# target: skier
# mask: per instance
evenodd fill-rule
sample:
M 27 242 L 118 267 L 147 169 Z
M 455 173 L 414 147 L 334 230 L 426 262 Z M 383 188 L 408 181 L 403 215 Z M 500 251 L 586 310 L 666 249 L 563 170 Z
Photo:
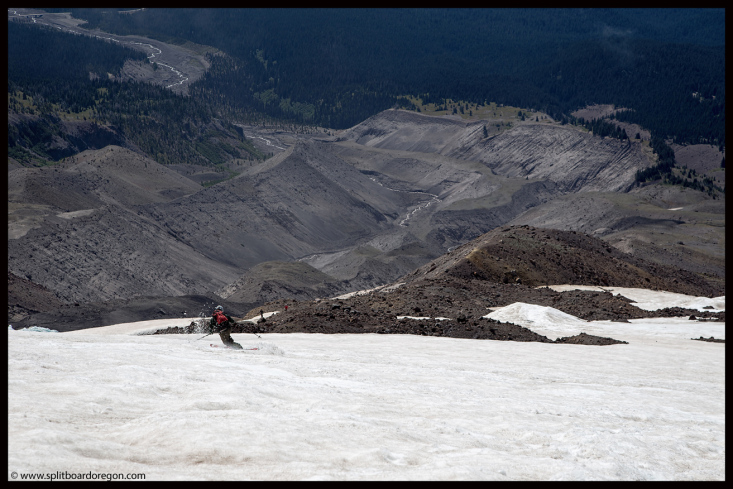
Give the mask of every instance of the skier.
M 218 332 L 225 346 L 236 349 L 242 349 L 242 346 L 234 341 L 231 336 L 231 328 L 235 323 L 230 316 L 226 316 L 223 311 L 223 306 L 217 305 L 213 313 L 210 322 L 210 332 Z

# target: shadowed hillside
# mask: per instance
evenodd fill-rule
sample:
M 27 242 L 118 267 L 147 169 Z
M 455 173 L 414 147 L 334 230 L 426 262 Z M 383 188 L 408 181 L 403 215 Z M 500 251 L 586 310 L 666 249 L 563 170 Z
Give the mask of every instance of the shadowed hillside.
M 237 280 L 219 291 L 220 296 L 234 302 L 254 302 L 260 304 L 273 301 L 282 298 L 305 300 L 335 295 L 344 289 L 345 284 L 302 262 L 288 262 L 272 261 L 258 264 L 249 270 Z
M 626 191 L 633 185 L 636 171 L 650 165 L 639 144 L 595 136 L 572 127 L 527 122 L 487 138 L 482 131 L 486 121 L 471 122 L 421 115 L 401 110 L 387 110 L 344 132 L 339 139 L 352 141 L 365 146 L 397 150 L 441 154 L 463 160 L 482 162 L 497 174 L 508 177 L 527 178 L 533 180 L 548 180 L 558 184 L 559 190 L 565 192 L 596 191 Z
M 476 279 L 507 284 L 514 283 L 535 287 L 543 285 L 566 284 L 644 288 L 655 290 L 662 290 L 697 296 L 715 296 L 724 295 L 724 289 L 710 283 L 694 273 L 675 267 L 662 265 L 646 261 L 618 250 L 601 240 L 579 232 L 536 228 L 525 225 L 498 228 L 419 268 L 403 278 L 408 282 L 418 279 L 435 279 L 446 276 L 462 279 Z

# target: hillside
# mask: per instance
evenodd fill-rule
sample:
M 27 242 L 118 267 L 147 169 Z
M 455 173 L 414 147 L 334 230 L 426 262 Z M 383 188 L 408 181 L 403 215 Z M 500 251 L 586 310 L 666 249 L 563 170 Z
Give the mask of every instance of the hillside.
M 584 320 L 626 321 L 635 318 L 703 315 L 725 321 L 725 312 L 712 313 L 676 307 L 652 311 L 641 309 L 631 304 L 629 299 L 607 292 L 573 290 L 559 293 L 541 285 L 554 284 L 581 284 L 605 287 L 623 287 L 670 291 L 688 295 L 710 297 L 724 295 L 724 289 L 706 281 L 697 275 L 675 267 L 657 265 L 613 248 L 601 240 L 581 233 L 521 226 L 506 226 L 492 231 L 432 261 L 384 288 L 335 298 L 311 301 L 275 301 L 262 308 L 281 311 L 262 324 L 240 323 L 237 332 L 274 332 L 417 334 L 421 335 L 500 340 L 549 342 L 547 338 L 513 324 L 497 322 L 484 317 L 494 308 L 520 303 L 550 307 Z M 614 340 L 588 336 L 571 341 L 585 344 L 612 344 Z
M 201 189 L 200 185 L 170 169 L 132 151 L 113 145 L 106 145 L 101 151 L 87 151 L 65 159 L 56 166 L 40 169 L 23 169 L 9 173 L 9 199 L 15 202 L 38 203 L 69 212 L 116 202 L 125 207 L 150 203 L 170 201 L 183 196 L 193 194 Z
M 713 200 L 701 192 L 671 186 L 651 185 L 636 189 L 628 193 L 614 193 L 602 192 L 565 195 L 532 209 L 512 220 L 509 224 L 549 228 L 587 233 L 599 238 L 619 250 L 657 264 L 678 267 L 701 275 L 719 288 L 725 286 L 725 198 Z
M 634 172 L 651 164 L 639 146 L 602 138 L 557 124 L 523 123 L 484 139 L 481 122 L 466 122 L 448 117 L 427 116 L 400 110 L 387 110 L 338 135 L 333 148 L 340 156 L 387 188 L 423 196 L 422 203 L 398 229 L 366 244 L 372 248 L 314 256 L 306 259 L 308 263 L 335 277 L 354 280 L 368 258 L 385 262 L 388 254 L 406 247 L 419 253 L 425 261 L 439 256 L 447 250 L 476 237 L 566 193 L 628 190 L 634 182 Z M 421 263 L 412 260 L 394 271 L 387 279 L 392 281 Z M 378 282 L 361 281 L 353 284 L 365 288 L 377 286 Z
M 341 282 L 302 262 L 293 262 L 271 261 L 261 263 L 253 267 L 234 282 L 218 291 L 219 296 L 233 302 L 252 302 L 260 304 L 277 300 L 284 297 L 296 300 L 306 300 L 336 295 L 349 285 Z
M 64 303 L 57 298 L 55 294 L 44 287 L 24 278 L 17 276 L 8 270 L 8 318 L 9 324 L 16 324 L 31 315 L 41 312 L 54 313 L 63 307 Z
M 92 121 L 76 120 L 63 120 L 55 116 L 43 116 L 12 111 L 8 113 L 8 159 L 9 165 L 22 166 L 37 166 L 48 161 L 57 161 L 89 149 L 101 149 L 109 145 L 134 147 L 128 143 L 120 132 L 109 126 L 98 124 Z
M 655 186 L 623 194 L 634 168 L 649 164 L 640 148 L 554 124 L 522 124 L 484 139 L 470 123 L 391 109 L 334 138 L 283 134 L 277 136 L 286 149 L 267 161 L 254 161 L 239 167 L 239 176 L 205 188 L 197 184 L 207 168 L 190 165 L 163 166 L 132 151 L 114 146 L 82 152 L 53 166 L 9 170 L 9 271 L 48 288 L 65 301 L 124 299 L 138 295 L 185 294 L 236 293 L 238 279 L 260 262 L 297 260 L 328 276 L 324 283 L 339 284 L 332 292 L 371 288 L 391 282 L 464 243 L 508 222 L 595 233 L 623 251 L 636 250 L 649 260 L 724 278 L 721 226 L 706 224 L 710 212 L 720 212 L 725 201 L 713 200 L 696 191 L 671 188 L 660 198 L 649 193 Z M 313 289 L 305 273 L 286 288 L 273 287 L 292 298 L 328 295 L 326 290 Z M 264 276 L 236 295 L 238 301 L 249 303 L 273 299 Z M 684 221 L 695 239 L 668 234 L 665 249 L 652 243 Z M 665 215 L 667 210 L 692 204 L 696 207 Z M 670 228 L 655 233 L 652 225 Z M 669 249 L 680 259 L 669 260 Z M 620 178 L 609 178 L 617 170 Z
M 145 295 L 179 295 L 210 292 L 209 273 L 219 277 L 219 287 L 236 277 L 228 269 L 178 241 L 154 223 L 139 215 L 135 209 L 144 204 L 166 202 L 197 191 L 201 187 L 176 172 L 127 150 L 112 145 L 102 150 L 85 152 L 56 166 L 31 169 L 22 167 L 8 173 L 8 247 L 9 271 L 44 286 L 65 301 L 96 301 Z
M 9 239 L 22 238 L 31 228 L 42 228 L 41 223 L 47 217 L 57 223 L 69 222 L 75 218 L 89 216 L 110 206 L 117 208 L 128 208 L 149 203 L 168 201 L 197 192 L 202 187 L 172 170 L 130 150 L 112 145 L 98 151 L 88 150 L 63 160 L 58 165 L 39 168 L 18 168 L 8 172 L 8 201 L 9 205 L 8 224 Z
M 453 119 L 425 116 L 405 111 L 389 110 L 379 114 L 341 134 L 339 139 L 377 148 L 441 154 L 457 159 L 482 162 L 500 176 L 553 181 L 563 192 L 594 191 L 627 191 L 633 185 L 635 172 L 650 165 L 639 144 L 594 136 L 573 127 L 544 123 L 525 122 L 486 138 L 483 134 L 484 121 L 468 122 Z
M 84 153 L 57 166 L 32 169 L 19 168 L 9 172 L 9 270 L 46 286 L 65 300 L 84 301 L 131 297 L 138 294 L 199 294 L 214 291 L 234 281 L 242 272 L 262 261 L 294 258 L 319 251 L 350 246 L 389 227 L 416 198 L 391 192 L 331 154 L 319 143 L 305 142 L 259 166 L 253 166 L 233 180 L 204 188 L 173 170 L 120 148 L 111 146 L 100 151 Z
M 629 299 L 606 291 L 555 291 L 542 285 L 568 284 L 636 288 L 674 292 L 699 297 L 721 297 L 726 289 L 695 274 L 673 266 L 662 266 L 620 251 L 597 238 L 581 233 L 538 228 L 524 225 L 498 228 L 426 264 L 387 286 L 361 293 L 333 297 L 344 290 L 341 284 L 307 265 L 295 263 L 271 262 L 260 264 L 220 291 L 207 297 L 148 297 L 75 305 L 63 305 L 54 311 L 31 313 L 17 323 L 19 327 L 32 324 L 50 327 L 54 323 L 65 329 L 77 329 L 151 318 L 180 317 L 180 311 L 199 309 L 205 317 L 216 302 L 224 305 L 227 311 L 240 317 L 255 317 L 260 309 L 281 311 L 263 324 L 240 322 L 233 333 L 271 332 L 414 334 L 465 338 L 549 342 L 548 338 L 518 325 L 484 318 L 494 308 L 520 303 L 550 307 L 584 320 L 626 321 L 637 318 L 695 316 L 725 320 L 725 313 L 675 307 L 651 311 L 634 306 Z M 614 344 L 624 339 L 586 336 L 558 341 L 592 345 Z M 163 330 L 161 334 L 198 332 L 197 327 L 181 325 Z
M 216 304 L 226 308 L 227 314 L 241 318 L 253 305 L 232 302 L 212 294 L 205 295 L 153 296 L 143 295 L 129 299 L 120 299 L 75 303 L 51 303 L 54 307 L 48 307 L 41 311 L 25 309 L 14 317 L 12 325 L 15 330 L 34 326 L 51 329 L 61 332 L 75 331 L 123 323 L 173 318 L 184 318 L 183 323 L 189 318 L 207 317 Z M 11 289 L 13 299 L 23 304 L 34 298 L 26 294 L 15 285 Z
M 38 166 L 47 165 L 87 149 L 100 149 L 111 144 L 122 146 L 148 156 L 161 164 L 205 166 L 221 175 L 211 180 L 222 180 L 231 176 L 231 170 L 247 161 L 264 159 L 265 155 L 256 150 L 233 125 L 216 111 L 216 103 L 197 97 L 184 96 L 193 80 L 202 76 L 208 63 L 200 53 L 207 48 L 186 43 L 185 48 L 137 37 L 124 38 L 78 28 L 67 14 L 48 16 L 29 22 L 20 22 L 16 14 L 9 11 L 8 42 L 8 146 L 9 165 Z
M 567 284 L 645 288 L 653 290 L 662 290 L 689 295 L 710 297 L 724 295 L 724 288 L 717 287 L 695 274 L 676 267 L 659 265 L 621 251 L 599 239 L 579 232 L 537 228 L 525 225 L 498 228 L 421 267 L 401 279 L 409 282 L 419 279 L 436 280 L 447 276 L 466 280 L 477 279 L 491 282 L 523 284 L 532 287 L 555 284 Z
M 140 210 L 148 218 L 164 224 L 167 230 L 206 255 L 235 267 L 248 268 L 262 261 L 292 259 L 316 252 L 344 248 L 392 226 L 411 198 L 389 192 L 335 156 L 321 143 L 305 141 L 260 165 L 249 168 L 236 178 L 207 188 L 178 202 L 147 206 Z
M 101 301 L 146 296 L 223 294 L 244 303 L 262 303 L 276 298 L 312 298 L 385 285 L 481 235 L 505 224 L 527 224 L 592 234 L 613 247 L 659 265 L 680 267 L 724 285 L 724 201 L 693 190 L 655 185 L 629 189 L 634 170 L 650 163 L 639 146 L 596 136 L 558 124 L 521 123 L 484 139 L 473 123 L 391 109 L 335 137 L 277 132 L 279 154 L 265 161 L 253 160 L 237 167 L 238 176 L 203 188 L 198 182 L 210 178 L 207 167 L 185 164 L 163 166 L 130 150 L 115 146 L 81 152 L 49 167 L 9 169 L 9 271 L 47 288 L 64 301 Z M 270 275 L 252 267 L 271 261 L 296 263 Z M 326 287 L 316 286 L 308 273 L 316 269 Z

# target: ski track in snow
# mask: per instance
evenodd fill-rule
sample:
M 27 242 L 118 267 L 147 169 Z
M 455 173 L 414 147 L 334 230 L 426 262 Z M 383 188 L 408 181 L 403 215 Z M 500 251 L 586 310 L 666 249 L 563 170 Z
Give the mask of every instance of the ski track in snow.
M 262 340 L 250 334 L 233 334 L 234 341 L 260 350 L 236 351 L 209 347 L 210 340 L 197 341 L 197 335 L 140 336 L 138 332 L 187 322 L 191 319 L 149 321 L 57 334 L 39 331 L 8 331 L 8 469 L 20 473 L 144 473 L 147 480 L 193 479 L 276 480 L 378 479 L 383 480 L 725 480 L 725 345 L 689 340 L 700 336 L 725 338 L 725 323 L 700 323 L 682 318 L 643 319 L 621 324 L 608 321 L 584 322 L 549 308 L 516 304 L 503 311 L 517 320 L 546 321 L 561 336 L 583 332 L 626 340 L 629 345 L 586 346 L 397 335 L 262 334 Z
M 112 37 L 106 37 L 84 32 L 76 31 L 68 28 L 64 28 L 41 21 L 37 22 L 37 18 L 33 17 L 31 18 L 34 23 L 38 23 L 77 35 L 83 35 L 91 37 L 95 37 L 99 39 L 116 42 L 122 44 L 129 44 L 143 46 L 149 48 L 150 52 L 148 59 L 156 58 L 156 53 L 151 51 L 156 51 L 159 56 L 162 54 L 162 50 L 150 44 L 131 41 L 121 41 Z M 176 85 L 181 85 L 189 79 L 187 76 L 172 66 L 158 61 L 154 61 L 160 66 L 168 68 L 182 80 L 171 84 L 165 87 L 169 88 Z M 16 15 L 20 15 L 16 11 L 12 11 Z

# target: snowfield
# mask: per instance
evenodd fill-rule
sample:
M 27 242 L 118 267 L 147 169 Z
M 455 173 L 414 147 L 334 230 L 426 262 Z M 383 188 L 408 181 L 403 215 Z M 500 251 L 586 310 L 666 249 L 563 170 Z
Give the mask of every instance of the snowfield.
M 503 312 L 533 321 L 532 329 L 545 327 L 561 337 L 584 332 L 628 341 L 629 345 L 595 346 L 512 342 L 401 335 L 262 334 L 262 340 L 249 333 L 232 335 L 243 346 L 260 346 L 258 351 L 236 351 L 209 347 L 221 342 L 216 334 L 199 341 L 200 335 L 140 336 L 138 332 L 176 324 L 185 325 L 190 319 L 153 321 L 64 333 L 8 330 L 8 471 L 19 473 L 144 473 L 146 480 L 204 479 L 277 480 L 379 479 L 384 480 L 467 479 L 500 480 L 725 480 L 725 344 L 689 340 L 700 336 L 725 338 L 725 323 L 667 319 L 634 320 L 630 323 L 585 322 L 552 309 L 513 304 Z
M 639 308 L 652 311 L 668 307 L 678 307 L 702 310 L 708 310 L 712 312 L 725 311 L 725 296 L 711 298 L 703 297 L 696 297 L 677 293 L 662 291 L 655 291 L 646 289 L 622 287 L 606 287 L 567 285 L 552 285 L 548 287 L 559 292 L 570 290 L 585 290 L 606 291 L 610 292 L 614 295 L 620 295 L 633 301 L 632 304 Z

